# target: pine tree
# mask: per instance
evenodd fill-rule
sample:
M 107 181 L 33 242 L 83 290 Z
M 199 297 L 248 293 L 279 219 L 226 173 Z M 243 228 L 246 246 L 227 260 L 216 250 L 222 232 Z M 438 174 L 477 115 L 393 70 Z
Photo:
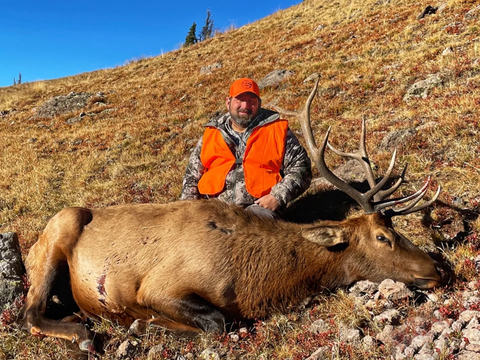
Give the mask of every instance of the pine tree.
M 184 46 L 186 47 L 196 43 L 198 40 L 196 34 L 196 23 L 194 22 L 190 28 L 185 40 Z
M 199 41 L 202 41 L 211 38 L 213 35 L 213 20 L 211 19 L 211 15 L 210 10 L 207 10 L 207 16 L 205 22 L 205 24 L 202 29 L 199 35 Z
M 18 82 L 16 83 L 21 84 L 22 83 L 21 74 L 19 71 Z

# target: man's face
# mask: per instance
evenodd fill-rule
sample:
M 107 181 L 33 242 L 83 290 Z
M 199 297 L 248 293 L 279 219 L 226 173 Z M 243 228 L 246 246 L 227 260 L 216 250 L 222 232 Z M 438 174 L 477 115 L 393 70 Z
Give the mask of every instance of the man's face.
M 261 105 L 260 99 L 254 94 L 249 92 L 246 92 L 241 94 L 236 97 L 228 97 L 226 101 L 227 108 L 233 120 L 242 128 L 246 128 L 253 118 L 254 119 L 257 115 Z

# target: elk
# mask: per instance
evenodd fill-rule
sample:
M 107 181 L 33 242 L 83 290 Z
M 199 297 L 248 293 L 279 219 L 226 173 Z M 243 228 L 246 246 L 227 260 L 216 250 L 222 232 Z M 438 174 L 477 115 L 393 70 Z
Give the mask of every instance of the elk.
M 223 332 L 229 320 L 262 318 L 276 312 L 284 312 L 320 291 L 348 285 L 363 279 L 379 282 L 388 278 L 424 289 L 440 286 L 445 281 L 438 263 L 393 229 L 391 218 L 424 209 L 437 199 L 440 189 L 428 202 L 419 203 L 428 190 L 430 180 L 413 195 L 391 200 L 386 199 L 402 184 L 405 172 L 391 188 L 384 189 L 394 167 L 395 152 L 385 176 L 376 184 L 369 162 L 365 145 L 365 125 L 363 121 L 359 152 L 343 154 L 328 143 L 329 131 L 319 149 L 315 143 L 310 122 L 310 106 L 317 87 L 317 82 L 302 112 L 298 113 L 304 135 L 315 164 L 324 177 L 359 203 L 366 214 L 340 221 L 319 221 L 307 225 L 259 218 L 237 207 L 214 200 L 183 201 L 166 204 L 133 204 L 90 209 L 77 207 L 65 208 L 53 217 L 29 252 L 26 263 L 31 284 L 19 322 L 25 330 L 34 335 L 58 337 L 76 342 L 81 350 L 95 352 L 94 334 L 81 323 L 54 320 L 47 315 L 47 303 L 55 289 L 70 289 L 68 295 L 86 317 L 106 317 L 128 326 L 135 321 L 156 325 L 178 332 Z M 356 159 L 362 163 L 371 189 L 363 193 L 336 177 L 326 166 L 324 156 L 327 145 L 335 153 Z

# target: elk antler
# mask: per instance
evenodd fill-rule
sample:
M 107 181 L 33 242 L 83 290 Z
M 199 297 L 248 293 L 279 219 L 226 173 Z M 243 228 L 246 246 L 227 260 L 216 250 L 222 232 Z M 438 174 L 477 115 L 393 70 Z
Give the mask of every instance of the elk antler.
M 310 107 L 318 87 L 319 79 L 317 79 L 313 89 L 309 96 L 303 109 L 299 111 L 291 111 L 285 110 L 277 106 L 273 107 L 280 113 L 297 117 L 300 123 L 303 135 L 306 141 L 309 150 L 315 164 L 320 173 L 325 179 L 355 200 L 363 209 L 366 214 L 381 211 L 387 216 L 392 217 L 398 215 L 404 215 L 421 210 L 429 206 L 438 198 L 441 189 L 439 185 L 436 193 L 432 199 L 421 205 L 415 206 L 423 197 L 426 193 L 431 181 L 430 176 L 421 189 L 415 193 L 404 197 L 393 199 L 383 200 L 395 192 L 399 187 L 403 183 L 407 167 L 404 168 L 398 180 L 390 187 L 386 189 L 382 189 L 390 178 L 394 167 L 396 156 L 396 150 L 394 151 L 388 168 L 384 177 L 377 183 L 376 183 L 365 145 L 366 133 L 365 118 L 362 119 L 362 130 L 359 148 L 356 152 L 348 153 L 340 151 L 335 148 L 327 141 L 330 133 L 330 127 L 327 131 L 321 147 L 317 147 L 314 137 L 310 119 Z M 326 166 L 324 159 L 325 150 L 327 146 L 337 155 L 354 159 L 360 163 L 365 173 L 370 189 L 364 193 L 357 190 L 350 185 L 339 178 Z M 386 207 L 399 205 L 411 201 L 411 202 L 403 207 L 394 209 L 384 210 Z

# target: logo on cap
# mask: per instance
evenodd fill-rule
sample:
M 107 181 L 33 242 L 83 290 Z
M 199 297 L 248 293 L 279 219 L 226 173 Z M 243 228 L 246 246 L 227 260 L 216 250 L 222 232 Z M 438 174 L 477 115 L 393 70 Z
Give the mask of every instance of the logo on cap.
M 241 85 L 244 89 L 248 89 L 252 88 L 253 85 L 252 85 L 251 81 L 247 80 L 244 80 L 241 84 Z

